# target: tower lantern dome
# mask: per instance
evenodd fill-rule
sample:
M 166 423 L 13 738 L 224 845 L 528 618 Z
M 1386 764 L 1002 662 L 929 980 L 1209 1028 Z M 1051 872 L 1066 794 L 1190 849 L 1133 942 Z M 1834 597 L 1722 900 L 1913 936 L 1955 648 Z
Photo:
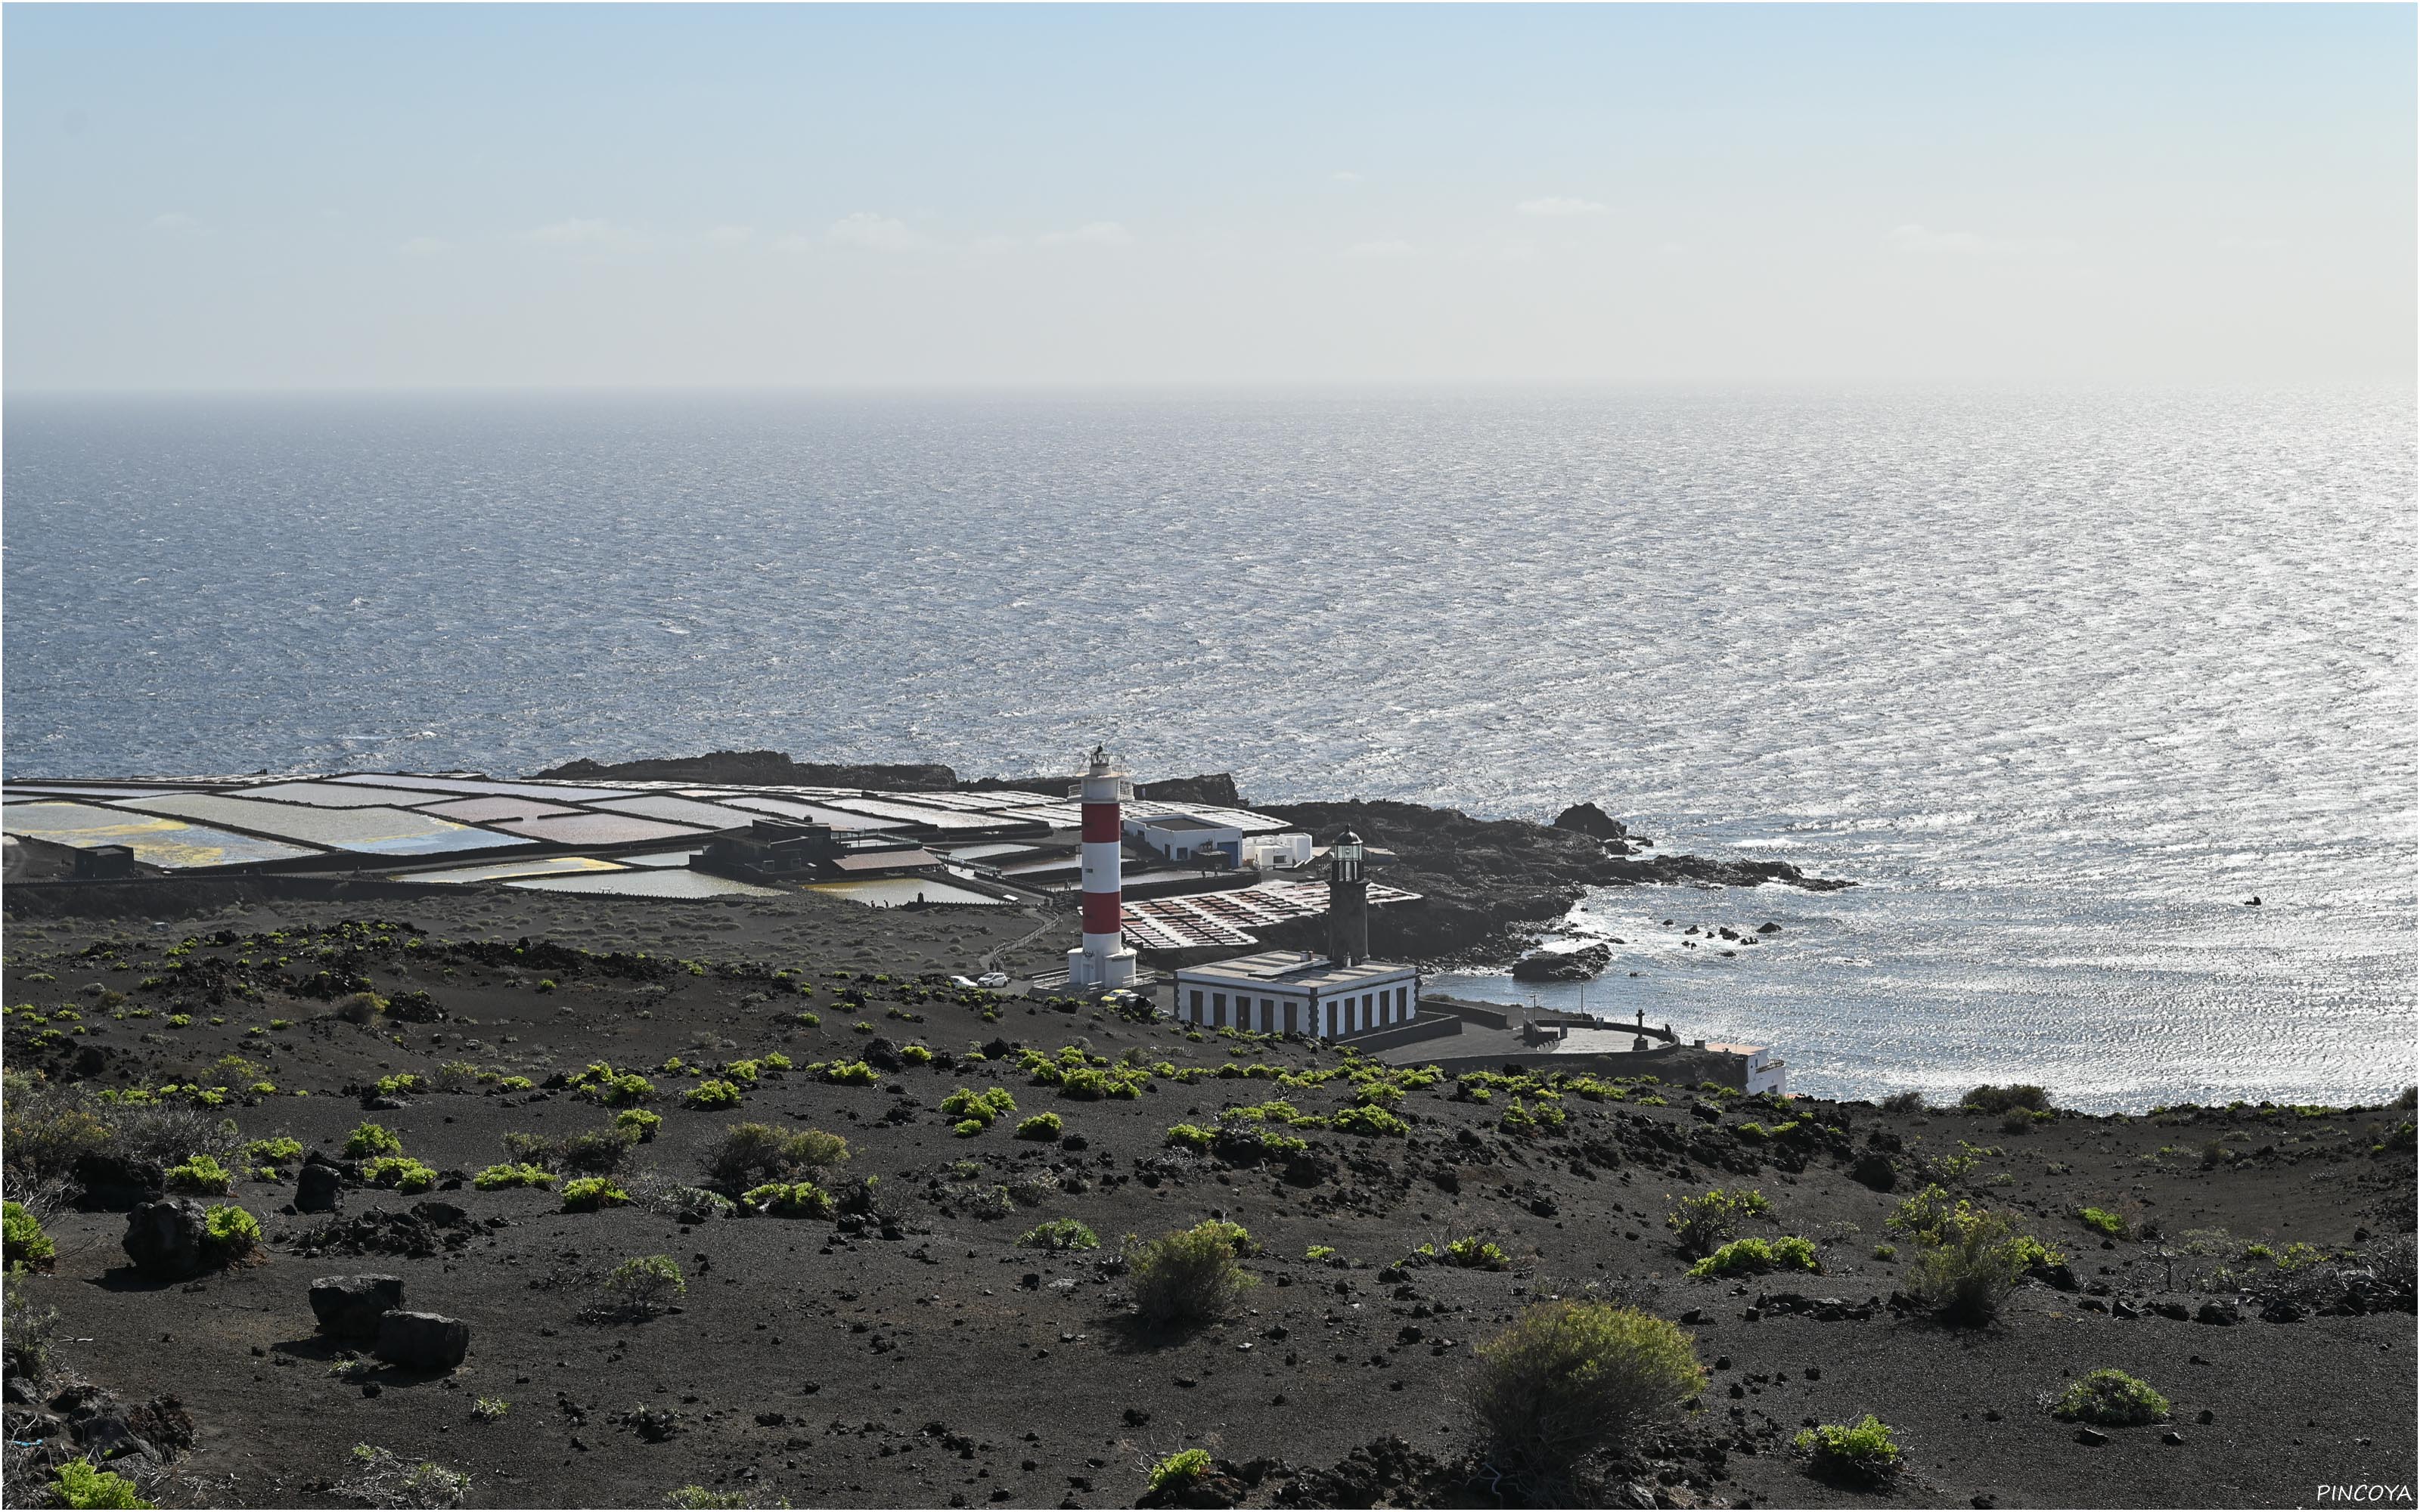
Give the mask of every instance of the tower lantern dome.
M 1357 832 L 1347 828 L 1330 847 L 1331 874 L 1341 880 L 1357 880 L 1360 877 L 1364 862 L 1364 845 Z

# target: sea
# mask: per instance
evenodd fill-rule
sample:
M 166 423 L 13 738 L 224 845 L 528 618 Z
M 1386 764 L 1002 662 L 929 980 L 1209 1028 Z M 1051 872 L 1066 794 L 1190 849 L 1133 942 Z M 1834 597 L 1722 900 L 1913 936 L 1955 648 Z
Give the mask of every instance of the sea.
M 1382 796 L 1536 819 L 1591 799 L 1668 850 L 1790 860 L 1851 890 L 1617 888 L 1586 899 L 1559 933 L 1618 943 L 1603 978 L 1533 992 L 1497 973 L 1446 975 L 1448 990 L 1648 1021 L 1776 1049 L 1795 1090 L 1847 1097 L 2026 1080 L 2072 1107 L 2137 1109 L 2175 1101 L 2378 1102 L 2415 1081 L 2415 405 L 2411 388 L 2203 391 L 1873 388 L 1302 389 L 1015 393 L 471 393 L 202 397 L 10 396 L 0 459 L 0 755 L 10 777 L 466 768 L 515 775 L 557 763 L 766 747 L 817 760 L 945 761 L 966 775 L 1062 772 L 1104 740 L 1143 777 L 1232 771 L 1249 800 Z M 1751 949 L 1684 931 L 1780 925 Z

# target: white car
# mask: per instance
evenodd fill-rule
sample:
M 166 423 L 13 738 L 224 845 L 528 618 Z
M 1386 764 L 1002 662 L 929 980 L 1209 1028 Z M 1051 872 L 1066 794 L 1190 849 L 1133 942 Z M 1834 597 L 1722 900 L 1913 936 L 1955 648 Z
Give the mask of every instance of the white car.
M 1006 974 L 995 971 L 987 973 L 977 979 L 975 984 L 984 988 L 996 989 L 1007 987 L 1010 980 Z
M 978 986 L 978 982 L 962 975 L 954 975 L 950 980 L 953 986 L 964 989 L 972 989 Z

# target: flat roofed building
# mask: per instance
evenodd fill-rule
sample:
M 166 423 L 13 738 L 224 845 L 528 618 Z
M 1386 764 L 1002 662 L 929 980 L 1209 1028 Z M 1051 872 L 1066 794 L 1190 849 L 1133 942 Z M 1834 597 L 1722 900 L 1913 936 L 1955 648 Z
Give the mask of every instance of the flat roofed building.
M 1708 1051 L 1738 1057 L 1742 1063 L 1746 1093 L 1786 1094 L 1786 1063 L 1766 1046 L 1730 1042 L 1700 1041 L 1699 1046 Z
M 1215 856 L 1230 866 L 1239 863 L 1243 831 L 1239 828 L 1184 814 L 1130 813 L 1124 821 L 1124 838 L 1171 861 L 1203 861 Z
M 1266 1033 L 1295 1033 L 1333 1040 L 1411 1022 L 1419 1011 L 1419 974 L 1413 965 L 1368 962 L 1346 965 L 1299 951 L 1274 950 L 1179 969 L 1175 973 L 1173 1016 L 1180 1022 L 1209 1028 L 1231 1027 Z

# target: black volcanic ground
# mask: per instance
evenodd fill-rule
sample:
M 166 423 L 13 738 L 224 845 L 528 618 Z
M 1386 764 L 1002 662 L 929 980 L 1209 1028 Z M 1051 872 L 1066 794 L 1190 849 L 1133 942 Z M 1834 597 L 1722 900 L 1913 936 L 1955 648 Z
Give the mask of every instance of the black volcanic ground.
M 285 1134 L 332 1155 L 359 1120 L 381 1122 L 445 1179 L 427 1198 L 349 1189 L 347 1230 L 407 1253 L 314 1252 L 291 1177 L 240 1184 L 269 1242 L 257 1261 L 187 1281 L 150 1281 L 127 1268 L 121 1211 L 62 1210 L 56 1272 L 9 1281 L 10 1310 L 58 1309 L 57 1367 L 133 1404 L 177 1396 L 195 1433 L 150 1493 L 168 1504 L 334 1505 L 365 1443 L 466 1471 L 473 1505 L 659 1504 L 684 1485 L 794 1505 L 1129 1505 L 1156 1458 L 1198 1445 L 1237 1473 L 1221 1486 L 1252 1504 L 1495 1504 L 1457 1400 L 1475 1349 L 1532 1299 L 1606 1288 L 1685 1321 L 1711 1373 L 1698 1412 L 1591 1475 L 1590 1495 L 1619 1504 L 2307 1505 L 2320 1484 L 2414 1480 L 2414 1339 L 2407 1257 L 2397 1301 L 2372 1284 L 2345 1313 L 2337 1260 L 2288 1276 L 2262 1263 L 2215 1275 L 2249 1242 L 2344 1253 L 2412 1226 L 2415 1144 L 2409 1108 L 2180 1110 L 2134 1118 L 2066 1115 L 2014 1134 L 1992 1117 L 1798 1101 L 1785 1106 L 1643 1086 L 1620 1102 L 1564 1095 L 1560 1134 L 1507 1134 L 1507 1096 L 1468 1102 L 1450 1080 L 1404 1097 L 1407 1138 L 1309 1133 L 1314 1159 L 1287 1171 L 1170 1149 L 1165 1130 L 1279 1096 L 1309 1114 L 1342 1108 L 1349 1084 L 1287 1088 L 1241 1068 L 1334 1069 L 1340 1054 L 1002 1001 L 996 1023 L 922 974 L 1052 962 L 1070 941 L 1022 914 L 884 914 L 812 898 L 673 906 L 494 892 L 365 910 L 269 903 L 191 918 L 11 920 L 6 958 L 8 1025 L 8 1069 L 106 1088 L 209 1082 L 222 1056 L 245 1057 L 279 1091 L 225 1107 L 248 1138 Z M 843 1134 L 887 1210 L 870 1219 L 678 1218 L 638 1206 L 567 1215 L 549 1192 L 472 1190 L 509 1133 L 566 1134 L 613 1118 L 568 1089 L 414 1094 L 366 1112 L 370 1083 L 460 1061 L 540 1083 L 601 1059 L 649 1076 L 664 1123 L 623 1183 L 701 1180 L 700 1155 L 735 1120 L 768 1119 Z M 2070 1257 L 2077 1290 L 2028 1282 L 1997 1327 L 1955 1332 L 1891 1307 L 1902 1265 L 1873 1257 L 1898 1199 L 1929 1177 L 2015 1215 Z M 1250 1228 L 1260 1285 L 1229 1322 L 1173 1337 L 1139 1332 L 1102 1262 L 1123 1233 L 1155 1234 L 1218 1214 Z M 470 1358 L 449 1376 L 340 1372 L 304 1299 L 312 1277 L 362 1270 L 402 1275 L 407 1304 L 470 1322 Z M 1733 1284 L 1687 1281 L 1661 1220 L 1673 1200 L 1718 1183 L 1761 1188 L 1774 1213 L 1747 1232 L 1817 1239 L 1825 1273 Z M 1071 1101 L 1005 1060 L 945 1064 L 991 1040 L 1198 1070 L 1131 1101 Z M 1813 1480 L 1788 1449 L 1798 1427 L 1875 1412 L 1898 1429 L 1911 1471 L 1880 1494 Z M 2102 1365 L 2129 1370 L 2173 1398 L 2173 1421 L 2089 1447 L 2044 1404 L 2071 1377 Z M 586 1321 L 604 1269 L 656 1253 L 688 1273 L 683 1310 L 642 1322 Z M 1021 1111 L 1062 1114 L 1064 1143 L 956 1136 L 939 1104 L 954 1088 L 1008 1088 Z M 715 1066 L 776 1051 L 798 1069 L 764 1074 L 736 1111 L 687 1109 L 666 1057 Z M 362 977 L 386 996 L 424 991 L 445 1021 L 349 1023 L 329 997 Z M 814 1079 L 808 1064 L 861 1058 L 876 1038 L 942 1053 L 857 1088 Z M 1466 1234 L 1489 1238 L 1512 1257 L 1504 1272 L 1394 1263 Z M 1038 1221 L 1085 1222 L 1110 1248 L 1054 1257 L 1016 1243 Z M 2117 1211 L 2164 1238 L 2103 1242 L 2074 1216 L 2086 1205 Z M 1900 1183 L 1885 1195 L 1849 1174 L 1880 1156 Z M 2301 1287 L 2301 1318 L 2264 1322 L 2261 1308 Z M 40 1426 L 39 1407 L 9 1407 L 12 1440 Z M 461 1211 L 436 1226 L 407 1215 L 429 1199 Z M 2233 1325 L 2189 1320 L 2211 1303 L 2234 1310 Z M 482 1396 L 512 1404 L 501 1420 L 473 1415 Z M 1840 1303 L 1794 1311 L 1778 1292 Z M 1779 1141 L 1740 1132 L 1797 1122 Z

